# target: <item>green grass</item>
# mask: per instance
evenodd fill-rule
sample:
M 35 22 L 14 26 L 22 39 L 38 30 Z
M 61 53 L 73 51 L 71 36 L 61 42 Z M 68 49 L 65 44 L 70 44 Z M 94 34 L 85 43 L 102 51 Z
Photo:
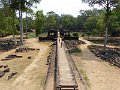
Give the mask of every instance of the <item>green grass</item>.
M 35 32 L 32 32 L 28 33 L 28 38 L 35 38 L 36 36 Z
M 85 82 L 86 85 L 90 88 L 91 88 L 90 80 L 89 79 L 86 72 L 83 67 L 84 67 L 83 62 L 80 60 L 75 60 L 74 63 L 75 61 L 75 65 L 76 65 L 78 69 L 80 74 Z
M 86 72 L 83 67 L 85 67 L 82 65 L 84 65 L 82 61 L 83 60 L 79 60 L 77 59 L 73 61 L 75 62 L 75 64 L 77 67 L 79 71 L 79 72 L 84 80 L 86 85 L 89 87 L 87 88 L 91 88 L 90 80 L 89 79 Z M 80 48 L 76 48 L 74 49 L 70 52 L 72 56 L 73 55 L 77 57 L 81 57 L 82 57 L 82 53 Z M 81 58 L 81 59 L 82 59 L 83 58 Z
M 81 68 L 79 69 L 81 74 L 83 77 L 83 78 L 85 81 L 88 87 L 91 87 L 91 85 L 88 77 L 85 71 Z
M 81 50 L 78 48 L 74 48 L 76 49 L 72 49 L 70 53 L 71 54 L 77 56 L 79 56 L 81 54 Z
M 45 37 L 49 34 L 46 32 L 41 33 L 39 36 L 41 37 Z
M 36 37 L 36 33 L 35 32 L 31 32 L 29 33 L 28 34 L 28 38 L 35 38 Z M 46 37 L 47 36 L 47 32 L 43 32 L 45 33 L 42 33 L 38 36 L 42 37 Z
M 84 32 L 71 32 L 70 35 L 73 36 L 73 33 L 78 33 L 79 37 L 82 37 L 83 33 L 85 37 L 86 36 L 88 35 Z
M 47 77 L 43 76 L 42 75 L 40 85 L 44 87 L 46 78 Z

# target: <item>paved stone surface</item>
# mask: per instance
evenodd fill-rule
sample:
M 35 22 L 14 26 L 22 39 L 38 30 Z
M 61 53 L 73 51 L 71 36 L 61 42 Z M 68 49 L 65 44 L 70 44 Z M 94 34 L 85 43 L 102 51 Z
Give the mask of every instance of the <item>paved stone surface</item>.
M 65 46 L 60 44 L 62 43 L 63 45 L 63 42 L 59 36 L 57 41 L 58 43 L 58 48 L 57 46 L 58 50 L 58 59 L 59 73 L 59 85 L 76 85 L 74 79 L 73 74 L 72 76 L 71 68 L 69 64 L 69 62 L 66 55 L 64 47 Z

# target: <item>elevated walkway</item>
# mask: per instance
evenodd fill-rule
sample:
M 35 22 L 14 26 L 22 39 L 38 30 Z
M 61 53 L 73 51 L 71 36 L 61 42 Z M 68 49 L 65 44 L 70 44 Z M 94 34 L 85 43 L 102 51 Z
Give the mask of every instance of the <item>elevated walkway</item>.
M 64 43 L 60 37 L 58 33 L 57 46 L 57 60 L 58 68 L 57 83 L 57 90 L 77 90 L 77 86 L 74 75 L 71 68 L 70 64 L 65 51 L 64 44 Z

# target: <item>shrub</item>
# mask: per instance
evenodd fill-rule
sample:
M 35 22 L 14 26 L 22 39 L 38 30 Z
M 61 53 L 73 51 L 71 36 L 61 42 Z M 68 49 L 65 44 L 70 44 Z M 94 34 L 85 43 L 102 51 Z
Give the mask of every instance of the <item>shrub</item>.
M 78 33 L 73 33 L 74 38 L 75 37 L 78 37 L 79 36 Z

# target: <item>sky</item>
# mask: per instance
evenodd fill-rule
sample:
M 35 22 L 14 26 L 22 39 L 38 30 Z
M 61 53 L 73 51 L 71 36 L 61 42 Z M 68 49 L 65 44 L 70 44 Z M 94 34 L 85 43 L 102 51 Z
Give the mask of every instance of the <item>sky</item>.
M 50 11 L 54 11 L 56 13 L 60 15 L 63 14 L 70 14 L 74 16 L 75 18 L 78 14 L 79 16 L 79 11 L 82 10 L 87 10 L 91 8 L 88 6 L 89 5 L 81 2 L 83 1 L 79 0 L 41 0 L 40 4 L 37 5 L 37 9 L 34 9 L 34 11 L 41 10 L 43 10 L 44 15 L 45 14 Z

